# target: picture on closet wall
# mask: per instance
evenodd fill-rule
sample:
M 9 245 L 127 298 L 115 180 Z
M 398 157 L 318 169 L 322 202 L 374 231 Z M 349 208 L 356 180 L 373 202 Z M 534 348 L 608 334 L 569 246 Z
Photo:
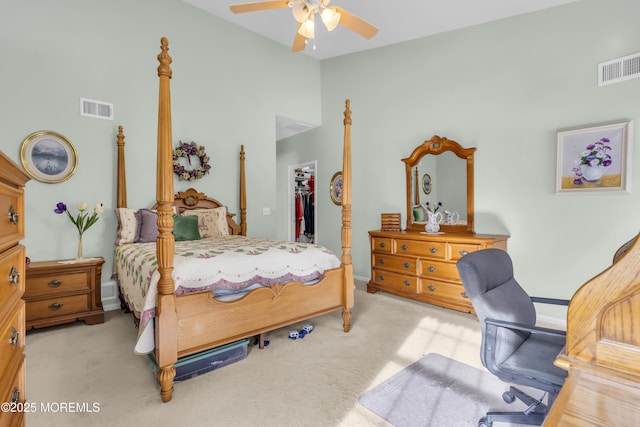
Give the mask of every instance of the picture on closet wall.
M 556 193 L 579 193 L 609 191 L 630 192 L 631 145 L 633 121 L 623 121 L 607 124 L 559 131 L 557 135 L 557 154 Z
M 39 181 L 47 183 L 57 183 L 67 180 L 75 171 L 77 164 L 77 154 L 71 142 L 64 136 L 52 131 L 37 131 L 26 137 L 21 146 L 20 155 L 22 164 L 28 174 Z
M 428 195 L 429 194 L 431 193 L 432 184 L 431 182 L 431 178 L 429 174 L 424 174 L 422 181 L 422 185 L 424 193 Z
M 342 172 L 340 171 L 334 174 L 330 182 L 330 197 L 334 204 L 340 205 L 342 201 L 342 187 L 343 181 Z

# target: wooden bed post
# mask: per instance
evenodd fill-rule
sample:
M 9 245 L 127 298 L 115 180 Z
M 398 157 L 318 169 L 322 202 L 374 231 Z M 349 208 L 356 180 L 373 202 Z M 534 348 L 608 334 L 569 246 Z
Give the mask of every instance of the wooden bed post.
M 345 292 L 345 298 L 344 307 L 342 313 L 344 332 L 350 331 L 350 324 L 354 302 L 354 280 L 351 253 L 351 243 L 352 239 L 351 218 L 352 188 L 351 153 L 351 138 L 350 134 L 351 120 L 350 100 L 346 98 L 344 116 L 344 131 L 343 164 L 342 213 L 342 228 L 341 232 L 342 252 L 341 264 L 344 268 Z
M 240 208 L 240 219 L 241 233 L 244 237 L 247 235 L 246 212 L 246 192 L 245 169 L 245 156 L 244 145 L 241 145 L 240 158 L 240 202 L 239 200 Z
M 125 139 L 122 125 L 118 126 L 117 145 L 118 149 L 117 151 L 118 155 L 117 194 L 117 208 L 127 208 L 126 178 L 125 161 L 124 147 Z
M 160 82 L 159 91 L 156 192 L 159 234 L 156 241 L 156 249 L 159 274 L 156 321 L 156 356 L 159 368 L 158 379 L 161 385 L 161 395 L 163 402 L 171 401 L 173 390 L 173 381 L 176 374 L 174 365 L 177 360 L 177 323 L 176 300 L 172 275 L 174 258 L 175 242 L 172 232 L 173 226 L 173 207 L 174 197 L 172 159 L 172 135 L 170 89 L 170 80 L 173 74 L 170 66 L 172 59 L 168 53 L 168 40 L 165 36 L 161 38 L 161 52 L 157 57 L 160 64 L 157 69 Z

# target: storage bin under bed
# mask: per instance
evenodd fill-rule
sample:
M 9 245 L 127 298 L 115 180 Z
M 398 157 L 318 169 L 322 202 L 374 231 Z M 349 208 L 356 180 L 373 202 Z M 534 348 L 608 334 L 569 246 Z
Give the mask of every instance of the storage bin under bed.
M 176 370 L 176 375 L 173 382 L 182 381 L 236 362 L 246 358 L 249 339 L 243 339 L 218 347 L 178 359 L 174 366 Z M 157 375 L 159 368 L 153 352 L 149 354 L 149 358 L 153 371 Z

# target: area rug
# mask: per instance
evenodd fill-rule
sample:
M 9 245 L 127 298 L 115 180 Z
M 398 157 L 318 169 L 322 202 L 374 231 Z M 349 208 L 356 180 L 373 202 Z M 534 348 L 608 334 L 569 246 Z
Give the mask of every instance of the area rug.
M 513 411 L 524 410 L 524 404 L 517 402 L 510 405 L 503 401 L 501 395 L 508 389 L 508 385 L 489 373 L 435 353 L 430 353 L 358 398 L 360 403 L 383 419 L 397 427 L 453 426 L 457 427 L 478 425 L 478 420 L 490 410 L 508 410 Z M 509 424 L 500 424 L 501 427 Z

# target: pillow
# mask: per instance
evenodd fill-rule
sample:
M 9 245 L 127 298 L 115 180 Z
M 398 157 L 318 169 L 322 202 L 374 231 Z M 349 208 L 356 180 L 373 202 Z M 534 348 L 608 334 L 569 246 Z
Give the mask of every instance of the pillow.
M 136 213 L 136 217 L 138 221 L 138 231 L 135 243 L 142 243 L 155 242 L 157 237 L 159 234 L 157 227 L 157 223 L 158 217 L 157 213 L 149 209 L 139 209 Z
M 121 208 L 116 208 L 115 213 L 118 224 L 117 237 L 115 243 L 116 246 L 128 243 L 134 243 L 138 234 L 138 221 L 136 217 L 137 209 Z
M 173 216 L 174 222 L 173 233 L 176 241 L 200 240 L 200 234 L 198 228 L 198 216 L 183 216 L 174 214 Z
M 425 221 L 426 213 L 424 207 L 421 205 L 414 205 L 412 209 L 413 215 L 413 220 L 416 222 L 423 222 Z
M 229 231 L 228 224 L 226 219 L 227 211 L 226 207 L 220 207 L 212 209 L 203 209 L 187 210 L 182 213 L 183 216 L 196 216 L 198 219 L 198 225 L 200 237 L 203 238 L 229 235 Z

